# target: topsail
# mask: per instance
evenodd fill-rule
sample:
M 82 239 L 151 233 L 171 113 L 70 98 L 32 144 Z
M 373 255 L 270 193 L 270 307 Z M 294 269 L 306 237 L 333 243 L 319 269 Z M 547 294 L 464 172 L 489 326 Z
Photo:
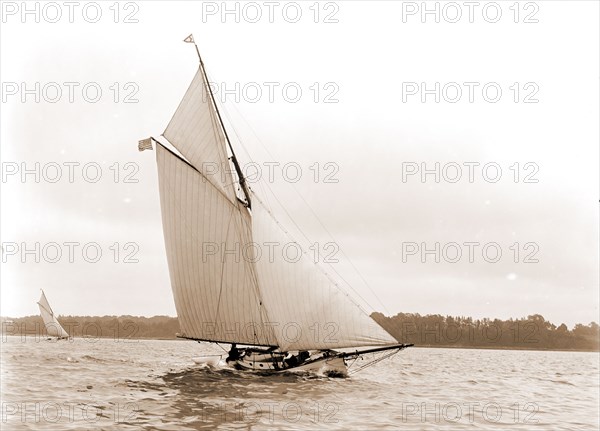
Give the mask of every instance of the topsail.
M 42 289 L 42 293 L 38 304 L 40 311 L 41 316 L 44 322 L 46 329 L 48 335 L 59 338 L 68 338 L 69 335 L 58 321 L 52 310 L 44 293 Z
M 217 189 L 230 201 L 235 201 L 236 197 L 233 178 L 229 169 L 229 163 L 226 146 L 226 140 L 210 101 L 210 96 L 205 85 L 202 73 L 199 69 L 192 81 L 185 95 L 163 135 L 167 138 L 191 165 L 204 175 L 204 179 Z

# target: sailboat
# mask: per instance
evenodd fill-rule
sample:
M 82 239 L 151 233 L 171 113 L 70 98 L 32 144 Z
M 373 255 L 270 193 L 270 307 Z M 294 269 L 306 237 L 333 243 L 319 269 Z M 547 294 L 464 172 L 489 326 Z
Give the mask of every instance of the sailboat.
M 293 370 L 346 375 L 348 362 L 370 353 L 390 356 L 413 344 L 401 344 L 378 324 L 338 286 L 336 281 L 304 253 L 295 262 L 277 253 L 267 258 L 255 245 L 290 243 L 288 233 L 259 195 L 250 188 L 243 174 L 213 94 L 198 47 L 191 35 L 183 41 L 194 43 L 199 60 L 199 67 L 188 89 L 159 141 L 153 137 L 138 141 L 139 151 L 156 149 L 163 230 L 171 284 L 181 332 L 178 337 L 196 341 L 231 344 L 225 363 L 237 369 L 272 373 Z M 242 256 L 230 252 L 242 249 Z
M 39 307 L 41 316 L 44 322 L 47 334 L 50 338 L 49 339 L 55 338 L 58 340 L 64 339 L 68 339 L 69 335 L 59 322 L 56 317 L 47 299 L 43 290 L 41 290 L 41 297 L 37 303 Z

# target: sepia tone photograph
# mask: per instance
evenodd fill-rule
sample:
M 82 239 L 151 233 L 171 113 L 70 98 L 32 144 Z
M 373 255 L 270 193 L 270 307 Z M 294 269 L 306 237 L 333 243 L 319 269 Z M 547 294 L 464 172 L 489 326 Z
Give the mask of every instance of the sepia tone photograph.
M 600 2 L 580 0 L 424 1 L 309 0 L 289 1 L 113 0 L 109 1 L 0 1 L 0 245 L 0 399 L 3 430 L 600 430 L 600 204 Z

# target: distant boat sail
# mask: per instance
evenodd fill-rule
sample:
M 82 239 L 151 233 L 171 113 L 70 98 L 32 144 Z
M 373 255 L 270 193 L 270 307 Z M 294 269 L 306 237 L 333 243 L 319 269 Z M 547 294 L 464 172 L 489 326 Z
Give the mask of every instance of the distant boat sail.
M 69 335 L 59 322 L 51 308 L 43 290 L 42 291 L 40 299 L 37 304 L 39 305 L 40 313 L 45 325 L 47 334 L 51 337 L 55 337 L 59 339 L 65 339 L 69 338 Z
M 395 353 L 410 345 L 400 344 L 347 296 L 327 274 L 306 255 L 292 261 L 277 253 L 272 256 L 259 256 L 253 245 L 290 243 L 286 232 L 257 194 L 249 188 L 242 173 L 209 85 L 203 62 L 198 51 L 200 67 L 163 135 L 179 154 L 153 138 L 140 141 L 139 150 L 152 149 L 151 141 L 156 143 L 161 208 L 166 251 L 173 293 L 181 330 L 180 338 L 233 344 L 226 362 L 237 368 L 268 371 L 297 370 L 328 370 L 345 373 L 347 360 L 369 352 L 391 351 Z M 222 251 L 244 249 L 241 257 Z M 262 347 L 237 348 L 237 344 Z M 372 348 L 359 351 L 355 348 Z

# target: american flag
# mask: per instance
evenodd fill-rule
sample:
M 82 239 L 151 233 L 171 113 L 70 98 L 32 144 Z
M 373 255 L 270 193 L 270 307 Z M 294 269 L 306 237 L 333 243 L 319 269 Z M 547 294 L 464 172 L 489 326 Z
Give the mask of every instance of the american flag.
M 148 138 L 146 139 L 140 140 L 138 143 L 138 149 L 140 152 L 146 150 L 153 150 L 152 142 L 152 138 Z

